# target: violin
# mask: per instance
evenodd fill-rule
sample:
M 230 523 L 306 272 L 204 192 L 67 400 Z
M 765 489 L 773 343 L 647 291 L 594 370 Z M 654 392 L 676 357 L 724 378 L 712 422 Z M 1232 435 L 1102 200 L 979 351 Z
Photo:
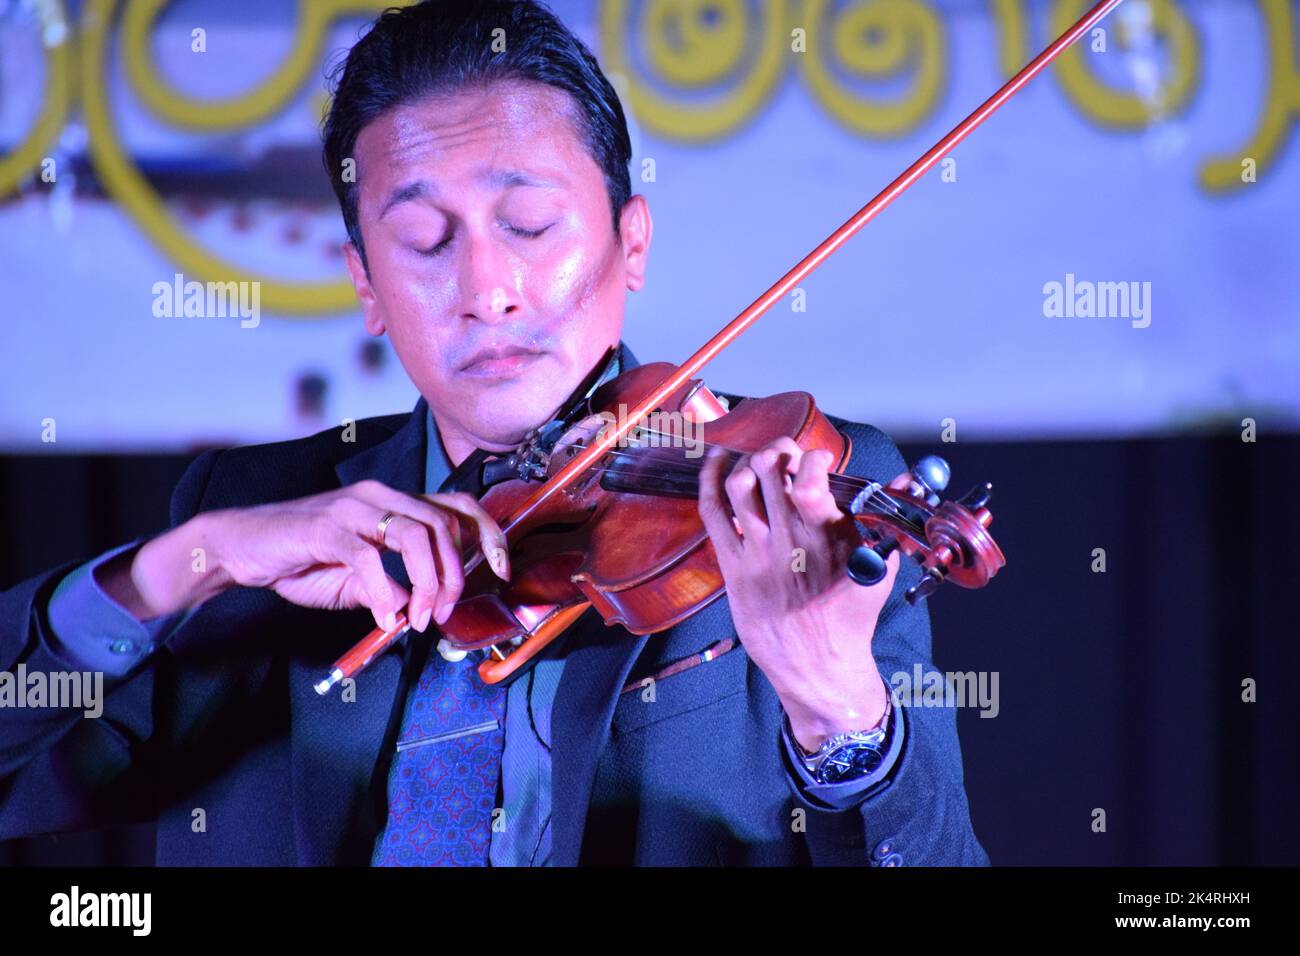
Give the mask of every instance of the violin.
M 639 635 L 661 632 L 698 612 L 723 594 L 726 586 L 698 511 L 701 436 L 728 457 L 731 468 L 779 437 L 789 437 L 804 451 L 823 449 L 834 455 L 828 483 L 840 510 L 853 520 L 862 540 L 848 560 L 847 574 L 867 587 L 885 578 L 887 557 L 896 550 L 920 564 L 921 580 L 904 595 L 910 604 L 924 599 L 947 580 L 963 588 L 983 588 L 1007 562 L 991 534 L 990 484 L 978 485 L 958 501 L 940 499 L 950 477 L 945 461 L 931 455 L 889 482 L 843 474 L 850 457 L 849 443 L 803 391 L 740 400 L 734 407 L 706 387 L 696 373 L 1069 46 L 1107 15 L 1122 0 L 1102 0 L 681 365 L 649 364 L 601 381 L 556 419 L 529 435 L 513 453 L 490 464 L 492 479 L 479 501 L 505 532 L 513 575 L 502 582 L 478 548 L 465 558 L 465 588 L 449 619 L 440 626 L 439 652 L 452 661 L 480 648 L 489 650 L 477 672 L 492 685 L 509 678 L 592 607 L 607 622 Z M 404 613 L 390 629 L 377 628 L 339 659 L 315 689 L 322 696 L 342 680 L 355 676 L 410 629 Z

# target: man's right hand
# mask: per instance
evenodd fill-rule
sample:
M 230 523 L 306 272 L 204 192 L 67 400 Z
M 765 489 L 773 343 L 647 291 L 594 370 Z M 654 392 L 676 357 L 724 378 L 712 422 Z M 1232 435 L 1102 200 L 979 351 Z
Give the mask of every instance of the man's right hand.
M 430 621 L 445 622 L 464 588 L 461 548 L 462 532 L 477 533 L 479 549 L 501 579 L 510 577 L 506 540 L 499 526 L 472 496 L 460 493 L 411 496 L 369 479 L 340 489 L 292 501 L 203 513 L 99 568 L 96 577 L 107 593 L 140 621 L 191 608 L 234 586 L 270 588 L 296 605 L 330 609 L 369 607 L 378 625 L 390 630 L 403 605 L 414 628 L 425 631 Z M 394 515 L 384 533 L 384 548 L 401 553 L 413 590 L 409 593 L 383 570 L 378 526 L 388 512 Z

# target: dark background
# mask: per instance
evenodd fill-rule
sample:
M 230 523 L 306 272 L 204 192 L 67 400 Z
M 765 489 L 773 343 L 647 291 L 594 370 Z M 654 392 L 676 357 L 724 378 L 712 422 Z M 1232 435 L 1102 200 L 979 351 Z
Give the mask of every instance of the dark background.
M 942 590 L 931 599 L 935 664 L 944 671 L 999 671 L 1000 714 L 992 720 L 966 709 L 958 717 L 974 828 L 995 864 L 1196 865 L 1300 863 L 1300 736 L 1295 733 L 1293 694 L 1300 657 L 1292 607 L 1300 582 L 1295 566 L 1300 529 L 1291 493 L 1300 481 L 1300 436 L 1265 436 L 1245 444 L 1234 431 L 1222 437 L 902 446 L 908 460 L 940 450 L 954 467 L 953 494 L 986 479 L 995 484 L 993 529 L 1010 562 L 989 587 L 980 591 Z M 0 589 L 71 558 L 87 557 L 165 526 L 170 492 L 189 460 L 186 456 L 39 456 L 0 456 Z M 0 864 L 152 863 L 152 833 L 147 826 L 0 843 Z M 1257 681 L 1258 702 L 1242 703 L 1241 681 Z M 1107 573 L 1092 573 L 1092 550 L 1106 549 Z M 1092 832 L 1093 809 L 1106 810 L 1106 833 Z

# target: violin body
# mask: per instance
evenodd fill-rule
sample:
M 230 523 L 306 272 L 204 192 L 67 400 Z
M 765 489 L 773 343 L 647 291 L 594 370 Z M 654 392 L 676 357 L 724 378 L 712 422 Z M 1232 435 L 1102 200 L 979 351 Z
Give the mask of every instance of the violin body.
M 850 443 L 818 409 L 811 395 L 797 391 L 741 401 L 731 410 L 696 379 L 676 390 L 623 444 L 512 528 L 510 555 L 511 580 L 503 583 L 482 560 L 466 574 L 466 588 L 451 617 L 441 626 L 440 652 L 456 656 L 474 649 L 492 649 L 479 671 L 490 684 L 505 679 L 593 606 L 606 622 L 640 635 L 664 631 L 696 613 L 723 594 L 725 583 L 698 511 L 698 479 L 706 445 L 727 448 L 735 462 L 785 436 L 804 450 L 824 449 L 833 453 L 832 474 L 840 474 L 850 459 Z M 479 501 L 494 519 L 503 521 L 570 459 L 677 370 L 669 363 L 656 363 L 634 369 L 598 387 L 547 448 L 527 441 L 510 460 L 521 477 L 492 485 Z M 1003 562 L 981 519 L 948 501 L 939 511 L 902 492 L 886 492 L 879 483 L 860 480 L 837 490 L 836 497 L 846 511 L 865 489 L 882 501 L 887 493 L 895 495 L 886 513 L 874 508 L 856 516 L 867 542 L 887 541 L 921 561 L 930 549 L 926 534 L 900 534 L 891 524 L 899 500 L 909 506 L 911 520 L 936 520 L 942 531 L 936 543 L 950 550 L 958 584 L 980 587 Z M 990 569 L 962 559 L 962 534 L 988 538 L 979 545 L 997 560 Z

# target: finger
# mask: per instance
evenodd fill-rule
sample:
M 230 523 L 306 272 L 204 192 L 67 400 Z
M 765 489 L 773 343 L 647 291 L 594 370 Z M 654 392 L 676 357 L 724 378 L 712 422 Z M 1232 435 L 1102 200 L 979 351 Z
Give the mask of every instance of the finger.
M 481 550 L 495 574 L 504 581 L 508 581 L 510 576 L 509 545 L 505 534 L 494 519 L 473 496 L 465 493 L 428 496 L 429 500 L 469 520 L 477 528 Z
M 835 456 L 827 450 L 817 449 L 804 454 L 794 477 L 790 495 L 801 520 L 810 529 L 822 528 L 841 519 L 843 515 L 829 488 L 829 469 Z
M 765 543 L 770 534 L 757 476 L 746 460 L 740 464 L 736 465 L 723 484 L 733 512 L 739 524 L 745 545 Z
M 767 521 L 773 537 L 781 548 L 787 548 L 793 540 L 795 518 L 797 514 L 790 499 L 787 489 L 789 469 L 797 467 L 803 451 L 788 436 L 775 440 L 751 458 L 751 467 L 757 475 Z
M 411 599 L 407 607 L 407 616 L 413 627 L 422 632 L 426 629 L 433 612 L 445 599 L 445 581 L 441 580 L 435 562 L 430 527 L 404 515 L 396 515 L 389 524 L 385 536 L 385 544 L 391 550 L 400 553 L 413 588 Z
M 700 473 L 699 513 L 720 560 L 726 560 L 740 551 L 741 542 L 724 489 L 724 465 L 728 458 L 727 452 L 717 447 L 710 449 Z
M 909 490 L 913 477 L 910 471 L 904 471 L 891 480 L 886 487 L 892 490 L 905 492 Z
M 396 627 L 396 614 L 406 602 L 407 596 L 404 588 L 390 578 L 384 570 L 379 549 L 363 539 L 340 528 L 333 537 L 334 559 L 351 569 L 362 590 L 363 603 L 370 608 L 377 624 L 386 631 Z
M 449 520 L 448 512 L 453 513 L 452 524 L 460 517 L 467 519 L 476 528 L 483 553 L 493 571 L 504 580 L 508 580 L 510 571 L 507 540 L 497 523 L 473 496 L 463 493 L 439 494 L 412 496 L 388 487 L 376 481 L 368 480 L 349 486 L 349 490 L 359 498 L 383 509 L 406 515 L 431 527 Z M 459 537 L 459 528 L 452 535 L 456 541 Z M 458 545 L 456 549 L 458 556 L 463 554 Z
M 326 516 L 348 535 L 370 542 L 378 550 L 382 547 L 401 555 L 412 586 L 412 593 L 405 613 L 412 626 L 421 631 L 425 629 L 439 596 L 439 578 L 430 541 L 430 529 L 417 519 L 391 509 L 381 512 L 380 505 L 343 494 L 329 503 Z M 381 543 L 378 526 L 391 512 L 392 516 L 385 527 Z M 446 523 L 446 515 L 433 515 L 435 521 Z
M 428 630 L 430 618 L 445 624 L 465 588 L 464 557 L 458 545 L 463 515 L 480 531 L 481 541 L 490 534 L 491 547 L 484 544 L 485 556 L 498 576 L 504 560 L 504 575 L 510 572 L 506 550 L 496 542 L 505 539 L 491 516 L 469 494 L 441 494 L 425 499 L 408 496 L 382 485 L 375 487 L 362 484 L 356 491 L 392 509 L 406 509 L 414 514 L 397 513 L 384 540 L 407 561 L 407 573 L 415 584 L 418 576 L 422 584 L 407 612 L 413 627 L 420 631 Z M 360 503 L 359 507 L 379 507 Z M 373 517 L 367 514 L 361 524 Z
M 458 493 L 419 498 L 405 495 L 376 482 L 366 481 L 349 488 L 358 497 L 333 505 L 337 515 L 360 533 L 379 518 L 365 509 L 386 508 L 398 515 L 390 523 L 385 542 L 406 559 L 408 547 L 417 565 L 407 568 L 414 584 L 417 574 L 433 583 L 407 611 L 413 626 L 423 632 L 431 619 L 445 624 L 464 589 L 464 555 L 458 544 L 462 519 L 478 529 L 485 556 L 497 576 L 509 577 L 509 563 L 503 535 L 493 519 L 472 496 Z M 392 529 L 395 525 L 402 530 L 400 538 Z
M 446 525 L 438 524 L 433 526 L 433 530 L 440 573 L 441 586 L 437 604 L 434 605 L 434 618 L 439 625 L 444 624 L 450 616 L 464 589 L 465 582 L 461 551 L 458 545 L 459 538 L 458 521 L 453 521 Z

